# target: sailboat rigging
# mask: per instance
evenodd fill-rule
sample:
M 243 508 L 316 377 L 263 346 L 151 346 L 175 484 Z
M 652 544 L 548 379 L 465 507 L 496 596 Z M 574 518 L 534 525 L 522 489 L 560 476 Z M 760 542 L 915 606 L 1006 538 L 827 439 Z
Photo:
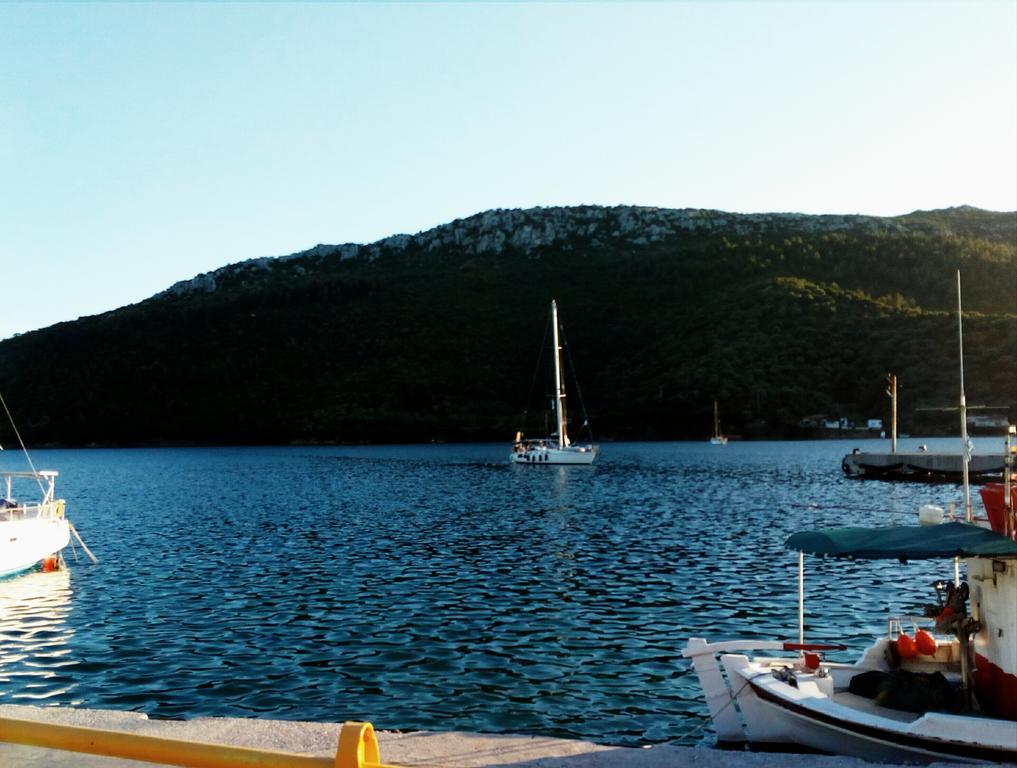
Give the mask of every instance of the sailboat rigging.
M 595 459 L 599 451 L 599 446 L 592 444 L 577 445 L 572 443 L 569 437 L 565 404 L 566 396 L 561 358 L 561 331 L 558 317 L 556 300 L 551 301 L 551 316 L 553 359 L 552 363 L 554 395 L 552 406 L 555 423 L 554 432 L 546 437 L 524 439 L 522 430 L 518 431 L 510 457 L 511 463 L 526 464 L 591 464 Z M 588 426 L 589 422 L 584 409 L 584 426 Z

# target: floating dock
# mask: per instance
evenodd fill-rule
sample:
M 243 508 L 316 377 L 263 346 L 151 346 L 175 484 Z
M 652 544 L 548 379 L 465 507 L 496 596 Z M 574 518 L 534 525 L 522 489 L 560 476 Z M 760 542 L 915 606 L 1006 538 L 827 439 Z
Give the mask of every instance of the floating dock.
M 842 469 L 847 476 L 852 477 L 919 482 L 961 482 L 963 475 L 963 456 L 958 453 L 939 453 L 923 451 L 913 452 L 864 452 L 856 450 L 842 458 Z M 969 481 L 983 483 L 1002 479 L 1006 458 L 1004 453 L 994 454 L 973 454 L 968 461 Z

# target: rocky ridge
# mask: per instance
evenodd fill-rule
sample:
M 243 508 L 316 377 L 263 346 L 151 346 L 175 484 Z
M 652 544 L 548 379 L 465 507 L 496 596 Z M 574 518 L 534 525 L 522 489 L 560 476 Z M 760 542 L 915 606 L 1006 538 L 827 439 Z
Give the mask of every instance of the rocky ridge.
M 175 284 L 159 295 L 179 295 L 214 292 L 225 277 L 276 269 L 287 270 L 296 275 L 304 274 L 308 265 L 328 259 L 346 260 L 356 258 L 374 259 L 386 252 L 397 252 L 413 248 L 425 253 L 453 249 L 469 255 L 500 254 L 509 249 L 527 254 L 555 244 L 566 245 L 574 238 L 586 238 L 593 247 L 609 241 L 623 240 L 637 246 L 662 241 L 679 235 L 725 233 L 740 237 L 777 231 L 800 234 L 861 228 L 873 231 L 904 231 L 908 227 L 898 219 L 858 215 L 813 215 L 794 213 L 741 214 L 707 209 L 671 209 L 651 207 L 620 206 L 614 207 L 581 206 L 490 210 L 412 235 L 397 234 L 367 245 L 349 243 L 336 245 L 320 244 L 306 250 L 279 257 L 260 257 L 229 265 Z

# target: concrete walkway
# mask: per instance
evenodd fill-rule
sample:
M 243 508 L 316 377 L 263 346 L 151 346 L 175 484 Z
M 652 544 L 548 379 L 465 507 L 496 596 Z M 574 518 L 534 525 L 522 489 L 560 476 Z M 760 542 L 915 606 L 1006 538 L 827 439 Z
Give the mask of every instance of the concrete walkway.
M 605 747 L 584 741 L 522 736 L 497 736 L 467 733 L 378 732 L 382 762 L 412 768 L 669 768 L 677 766 L 694 768 L 872 768 L 872 764 L 856 759 L 812 755 L 721 751 L 712 749 L 661 745 L 644 748 Z M 334 724 L 231 718 L 202 718 L 186 721 L 151 720 L 139 713 L 59 708 L 42 708 L 14 705 L 1 705 L 0 717 L 32 720 L 121 731 L 168 738 L 243 746 L 328 757 L 335 756 L 340 725 Z M 52 751 L 0 742 L 0 767 L 9 768 L 141 768 L 151 764 L 69 752 Z

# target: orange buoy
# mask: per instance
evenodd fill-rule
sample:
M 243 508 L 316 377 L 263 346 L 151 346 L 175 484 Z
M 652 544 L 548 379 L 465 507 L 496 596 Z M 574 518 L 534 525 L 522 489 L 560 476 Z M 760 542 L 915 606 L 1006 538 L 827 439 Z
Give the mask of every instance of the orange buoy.
M 42 559 L 42 572 L 52 572 L 57 570 L 59 566 L 59 560 L 57 555 L 49 555 Z
M 906 634 L 901 634 L 896 641 L 897 651 L 902 659 L 910 659 L 917 655 L 918 649 L 915 640 Z
M 917 652 L 926 655 L 935 655 L 937 648 L 937 642 L 934 636 L 929 632 L 923 629 L 918 629 L 915 635 L 915 641 Z

